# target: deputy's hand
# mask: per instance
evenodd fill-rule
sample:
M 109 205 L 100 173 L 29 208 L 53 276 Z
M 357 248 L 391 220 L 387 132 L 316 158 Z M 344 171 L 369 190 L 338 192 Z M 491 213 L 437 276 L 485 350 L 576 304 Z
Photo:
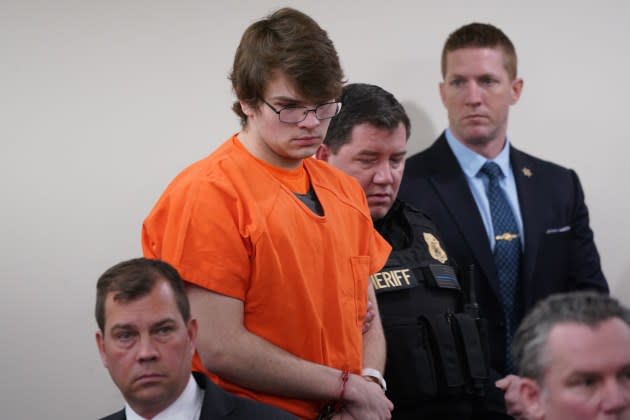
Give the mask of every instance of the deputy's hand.
M 368 420 L 387 420 L 391 419 L 391 412 L 394 408 L 393 403 L 386 397 L 382 388 L 374 382 L 367 380 L 360 376 L 353 374 L 349 375 L 344 394 L 344 409 L 353 419 Z M 343 412 L 338 414 L 344 414 Z
M 370 329 L 371 323 L 374 319 L 375 315 L 372 302 L 368 300 L 367 308 L 366 313 L 363 320 L 363 324 L 362 333 L 364 334 Z
M 503 391 L 506 405 L 507 413 L 512 416 L 517 420 L 527 420 L 525 407 L 520 397 L 520 389 L 522 378 L 511 374 L 495 382 L 495 385 Z

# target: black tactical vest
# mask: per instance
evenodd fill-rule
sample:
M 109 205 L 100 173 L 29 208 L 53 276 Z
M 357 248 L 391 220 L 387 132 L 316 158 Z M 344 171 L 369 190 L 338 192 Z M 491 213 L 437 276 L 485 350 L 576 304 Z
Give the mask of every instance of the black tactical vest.
M 376 293 L 387 343 L 387 358 L 385 377 L 388 387 L 388 396 L 397 407 L 422 404 L 422 401 L 440 400 L 483 395 L 488 382 L 488 365 L 485 326 L 478 318 L 474 305 L 466 304 L 461 286 L 451 262 L 432 222 L 421 212 L 405 205 L 399 205 L 393 217 L 399 218 L 410 232 L 411 245 L 401 250 L 394 250 L 383 269 L 370 277 Z

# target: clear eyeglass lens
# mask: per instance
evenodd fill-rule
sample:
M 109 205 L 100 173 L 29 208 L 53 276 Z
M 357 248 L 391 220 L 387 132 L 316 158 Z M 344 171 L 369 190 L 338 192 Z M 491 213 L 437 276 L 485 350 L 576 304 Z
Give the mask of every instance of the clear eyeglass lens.
M 303 121 L 306 117 L 308 112 L 312 111 L 305 107 L 293 107 L 289 108 L 285 108 L 281 110 L 279 116 L 281 121 L 288 123 L 295 123 Z M 340 105 L 336 102 L 318 105 L 315 109 L 315 117 L 320 120 L 332 118 L 337 114 L 339 106 Z
M 318 119 L 326 119 L 334 117 L 337 113 L 338 109 L 338 103 L 334 102 L 332 103 L 328 103 L 320 105 L 316 109 L 316 115 Z
M 279 116 L 281 121 L 289 123 L 293 123 L 302 121 L 305 117 L 305 112 L 307 108 L 303 107 L 297 108 L 285 108 L 281 110 Z

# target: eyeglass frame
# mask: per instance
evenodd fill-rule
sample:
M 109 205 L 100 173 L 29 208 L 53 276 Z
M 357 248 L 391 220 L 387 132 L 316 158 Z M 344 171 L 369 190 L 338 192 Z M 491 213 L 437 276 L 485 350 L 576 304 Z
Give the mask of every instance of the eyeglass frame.
M 295 106 L 291 105 L 283 107 L 278 110 L 264 99 L 261 99 L 263 103 L 267 105 L 272 111 L 278 115 L 279 121 L 288 124 L 297 124 L 305 120 L 310 112 L 313 112 L 317 120 L 321 121 L 324 120 L 331 119 L 339 114 L 341 110 L 342 105 L 342 101 L 333 101 L 320 104 L 315 107 L 310 109 L 306 107 L 300 106 Z M 280 116 L 282 111 L 288 109 L 304 109 L 304 114 L 303 118 L 297 121 L 288 122 L 282 120 Z M 323 118 L 319 118 L 317 114 L 317 109 L 323 106 L 331 104 L 337 104 L 337 108 L 335 114 L 329 117 Z

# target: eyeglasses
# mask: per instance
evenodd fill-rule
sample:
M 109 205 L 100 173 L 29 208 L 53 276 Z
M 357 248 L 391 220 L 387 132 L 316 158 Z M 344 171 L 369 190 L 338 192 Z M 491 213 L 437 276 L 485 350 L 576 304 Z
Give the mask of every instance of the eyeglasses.
M 286 123 L 293 124 L 301 122 L 305 120 L 309 112 L 314 112 L 315 116 L 318 120 L 322 120 L 329 119 L 337 115 L 340 111 L 342 103 L 337 101 L 321 104 L 311 109 L 300 106 L 293 106 L 291 105 L 278 110 L 266 101 L 265 99 L 261 100 L 274 112 L 278 115 L 280 121 Z

